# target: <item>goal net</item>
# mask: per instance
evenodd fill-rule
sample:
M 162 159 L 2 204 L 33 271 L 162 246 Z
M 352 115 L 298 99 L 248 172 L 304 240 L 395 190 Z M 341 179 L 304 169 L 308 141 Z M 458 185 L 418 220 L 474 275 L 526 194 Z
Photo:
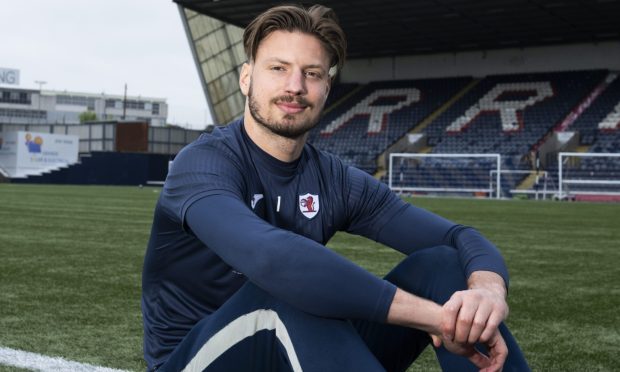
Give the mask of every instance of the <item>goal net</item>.
M 563 199 L 570 199 L 612 201 L 613 200 L 620 201 L 620 153 L 586 153 L 560 152 L 558 155 L 558 198 Z
M 391 189 L 398 192 L 435 195 L 478 196 L 499 198 L 501 194 L 501 156 L 497 154 L 448 154 L 392 153 L 389 158 L 388 175 L 388 184 Z

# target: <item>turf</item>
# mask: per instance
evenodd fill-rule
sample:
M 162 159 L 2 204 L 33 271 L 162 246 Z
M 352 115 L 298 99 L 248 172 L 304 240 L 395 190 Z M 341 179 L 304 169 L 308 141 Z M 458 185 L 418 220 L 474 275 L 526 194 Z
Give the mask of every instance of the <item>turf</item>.
M 28 185 L 0 184 L 0 345 L 109 367 L 143 371 L 140 303 L 140 277 L 143 255 L 149 232 L 153 208 L 159 193 L 157 188 Z M 604 204 L 416 198 L 414 203 L 460 223 L 475 226 L 500 247 L 509 266 L 512 278 L 509 299 L 511 313 L 508 324 L 519 341 L 533 369 L 544 371 L 609 371 L 618 369 L 617 352 L 620 339 L 620 204 Z M 346 234 L 339 234 L 330 243 L 331 247 L 378 275 L 383 275 L 401 259 L 401 255 L 375 243 Z M 427 350 L 410 370 L 439 370 L 431 350 Z M 0 371 L 18 371 L 13 368 L 0 366 Z

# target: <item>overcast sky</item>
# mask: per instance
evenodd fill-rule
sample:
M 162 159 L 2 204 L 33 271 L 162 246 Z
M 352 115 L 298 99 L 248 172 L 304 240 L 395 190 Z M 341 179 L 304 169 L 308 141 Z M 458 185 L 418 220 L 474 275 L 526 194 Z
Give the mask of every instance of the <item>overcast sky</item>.
M 47 81 L 42 89 L 63 90 L 92 93 L 123 94 L 125 82 L 128 87 L 128 95 L 165 98 L 169 106 L 168 122 L 191 128 L 201 129 L 211 120 L 196 68 L 176 4 L 169 0 L 21 0 L 2 2 L 0 28 L 0 67 L 20 69 L 20 88 L 38 88 L 37 80 Z

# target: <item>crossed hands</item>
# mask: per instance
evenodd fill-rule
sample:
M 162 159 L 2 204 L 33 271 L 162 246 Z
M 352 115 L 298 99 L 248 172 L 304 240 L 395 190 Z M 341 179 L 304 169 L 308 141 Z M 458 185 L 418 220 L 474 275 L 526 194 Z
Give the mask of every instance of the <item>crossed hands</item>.
M 449 351 L 458 355 L 465 356 L 483 372 L 491 372 L 500 371 L 509 353 L 505 342 L 498 329 L 499 324 L 508 316 L 508 307 L 503 294 L 493 290 L 484 288 L 474 288 L 457 292 L 441 307 L 440 334 L 430 334 L 435 348 L 443 345 Z M 486 346 L 488 350 L 488 357 L 474 347 L 475 343 L 480 343 Z

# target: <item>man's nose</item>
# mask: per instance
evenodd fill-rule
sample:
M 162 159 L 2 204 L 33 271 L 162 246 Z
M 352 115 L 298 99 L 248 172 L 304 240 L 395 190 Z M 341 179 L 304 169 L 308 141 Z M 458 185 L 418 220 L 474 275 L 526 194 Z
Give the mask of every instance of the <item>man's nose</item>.
M 305 77 L 303 71 L 297 70 L 293 70 L 287 78 L 286 85 L 286 92 L 290 94 L 297 95 L 305 94 L 306 92 Z

